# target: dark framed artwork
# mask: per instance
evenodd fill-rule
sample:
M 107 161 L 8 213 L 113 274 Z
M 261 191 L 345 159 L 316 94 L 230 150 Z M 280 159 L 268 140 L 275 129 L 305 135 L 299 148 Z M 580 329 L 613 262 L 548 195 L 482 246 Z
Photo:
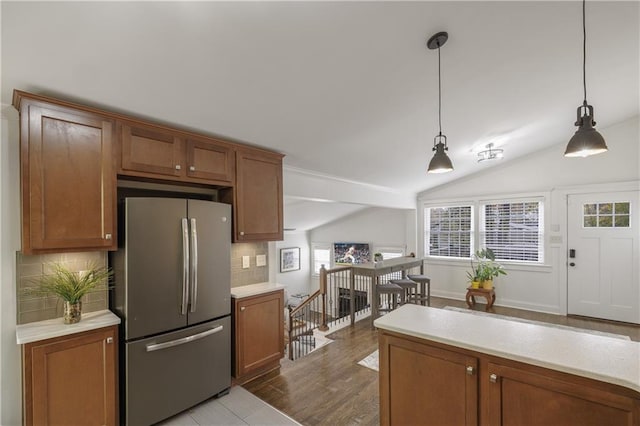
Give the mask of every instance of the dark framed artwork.
M 338 265 L 367 263 L 371 261 L 371 255 L 368 243 L 359 243 L 341 242 L 339 243 L 334 243 L 333 251 L 334 253 L 334 263 Z
M 298 270 L 300 270 L 300 247 L 294 247 L 292 248 L 284 248 L 280 250 L 280 272 L 288 272 Z

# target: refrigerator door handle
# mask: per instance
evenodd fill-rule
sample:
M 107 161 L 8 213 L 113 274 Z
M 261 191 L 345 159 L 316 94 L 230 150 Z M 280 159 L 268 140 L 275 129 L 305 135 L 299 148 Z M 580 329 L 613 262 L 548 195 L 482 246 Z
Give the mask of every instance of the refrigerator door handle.
M 197 271 L 198 265 L 198 249 L 197 238 L 196 221 L 195 217 L 190 219 L 191 241 L 191 273 L 190 302 L 191 306 L 190 310 L 192 313 L 196 311 L 197 304 L 198 282 L 197 283 L 198 275 Z
M 223 326 L 221 325 L 211 329 L 189 336 L 171 341 L 162 343 L 153 344 L 149 344 L 145 346 L 147 352 L 150 352 L 169 348 L 177 346 L 199 340 L 210 335 L 217 333 L 223 330 Z
M 187 218 L 182 218 L 182 228 L 183 256 L 183 268 L 182 287 L 182 291 L 181 314 L 186 316 L 187 312 L 189 286 L 189 226 Z

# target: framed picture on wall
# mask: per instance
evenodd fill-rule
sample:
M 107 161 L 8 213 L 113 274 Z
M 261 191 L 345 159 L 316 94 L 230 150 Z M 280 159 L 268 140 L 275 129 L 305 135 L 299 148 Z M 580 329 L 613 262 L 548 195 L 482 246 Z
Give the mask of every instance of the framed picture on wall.
M 355 243 L 341 242 L 339 243 L 334 243 L 334 263 L 339 265 L 348 264 L 356 264 L 371 262 L 371 255 L 368 243 Z
M 300 270 L 300 247 L 294 247 L 292 248 L 285 248 L 280 250 L 280 272 L 288 272 L 298 270 Z

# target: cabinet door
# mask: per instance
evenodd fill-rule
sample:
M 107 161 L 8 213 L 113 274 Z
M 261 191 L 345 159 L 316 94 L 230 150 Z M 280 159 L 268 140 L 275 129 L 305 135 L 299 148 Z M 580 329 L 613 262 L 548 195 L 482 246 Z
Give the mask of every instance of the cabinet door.
M 52 339 L 25 345 L 24 350 L 25 382 L 25 421 L 26 425 L 65 424 L 86 424 L 115 425 L 117 420 L 116 390 L 117 386 L 117 330 L 115 326 L 70 336 Z
M 120 174 L 165 178 L 169 177 L 179 177 L 183 175 L 184 159 L 181 139 L 167 130 L 150 126 L 138 125 L 123 123 L 121 127 L 121 161 Z
M 380 421 L 382 425 L 430 424 L 435 425 L 476 425 L 478 421 L 478 385 L 477 376 L 478 358 L 382 333 L 380 341 Z
M 284 355 L 284 311 L 283 290 L 265 295 L 240 299 L 235 302 L 236 338 L 236 360 L 235 376 L 239 377 L 271 364 L 278 365 L 280 360 Z
M 271 156 L 261 152 L 238 151 L 236 155 L 237 161 L 237 169 L 235 219 L 236 241 L 250 241 L 283 240 L 283 213 L 282 160 L 281 156 Z
M 599 388 L 583 379 L 575 377 L 565 380 L 557 379 L 538 373 L 488 362 L 488 373 L 486 379 L 490 382 L 486 398 L 487 404 L 488 425 L 512 425 L 516 426 L 537 425 L 561 425 L 565 426 L 602 425 L 640 425 L 640 410 L 637 399 L 634 406 L 634 399 Z
M 187 158 L 186 163 L 187 168 L 186 173 L 188 177 L 226 183 L 232 183 L 234 175 L 234 151 L 230 146 L 221 142 L 218 143 L 211 140 L 189 138 L 186 141 L 186 154 Z
M 90 249 L 115 249 L 114 221 L 115 215 L 115 175 L 112 163 L 112 145 L 113 123 L 99 116 L 62 107 L 23 100 L 21 107 L 21 140 L 23 223 L 23 252 L 27 254 L 57 250 Z

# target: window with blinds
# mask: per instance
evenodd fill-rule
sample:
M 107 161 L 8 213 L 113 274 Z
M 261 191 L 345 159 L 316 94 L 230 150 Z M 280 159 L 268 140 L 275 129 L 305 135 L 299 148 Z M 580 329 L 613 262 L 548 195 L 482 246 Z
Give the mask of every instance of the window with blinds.
M 484 204 L 481 210 L 483 214 L 480 223 L 483 241 L 482 246 L 489 248 L 494 252 L 497 260 L 509 260 L 527 262 L 543 262 L 543 206 L 541 201 L 525 201 L 523 202 L 500 202 L 488 204 Z
M 433 207 L 425 209 L 425 253 L 432 256 L 467 258 L 471 257 L 472 239 L 472 206 Z

